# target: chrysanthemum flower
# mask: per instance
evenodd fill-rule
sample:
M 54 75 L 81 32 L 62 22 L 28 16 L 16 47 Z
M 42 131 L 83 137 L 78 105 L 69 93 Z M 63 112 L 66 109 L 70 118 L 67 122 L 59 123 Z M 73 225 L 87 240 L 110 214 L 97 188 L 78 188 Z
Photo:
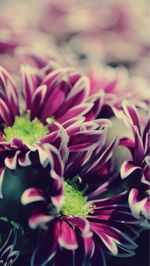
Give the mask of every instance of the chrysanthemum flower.
M 50 130 L 50 125 L 42 122 L 36 114 L 37 104 L 40 106 L 40 99 L 38 98 L 38 94 L 41 90 L 46 91 L 46 86 L 36 87 L 36 82 L 33 76 L 29 74 L 23 75 L 23 80 L 24 86 L 23 90 L 24 96 L 24 101 L 25 105 L 23 110 L 23 101 L 19 99 L 21 97 L 19 92 L 17 89 L 13 79 L 5 69 L 1 68 L 0 71 L 1 80 L 0 81 L 0 124 L 1 128 L 0 135 L 1 133 L 0 146 L 0 151 L 1 157 L 0 161 L 1 185 L 3 180 L 5 170 L 5 166 L 13 171 L 18 165 L 23 166 L 28 166 L 32 164 L 32 160 L 36 160 L 37 157 L 44 168 L 47 164 L 51 164 L 51 171 L 54 170 L 54 165 L 53 160 L 57 162 L 57 166 L 59 170 L 53 172 L 61 177 L 62 171 L 62 165 L 60 161 L 60 155 L 58 151 L 59 149 L 63 149 L 65 142 L 62 145 L 62 130 L 58 129 L 58 126 L 54 126 L 57 130 Z M 55 147 L 52 143 L 56 141 L 58 143 Z M 66 137 L 66 143 L 68 141 Z M 32 155 L 34 158 L 31 159 Z
M 129 195 L 129 204 L 133 213 L 136 217 L 140 217 L 140 215 L 144 216 L 145 218 L 149 219 L 150 211 L 150 156 L 150 142 L 149 144 L 150 136 L 150 122 L 149 118 L 146 118 L 147 121 L 143 124 L 141 121 L 140 117 L 136 108 L 133 104 L 124 102 L 123 107 L 124 114 L 121 114 L 121 116 L 127 124 L 130 129 L 132 133 L 133 138 L 125 138 L 120 141 L 120 144 L 129 149 L 131 153 L 131 158 L 129 161 L 125 161 L 122 165 L 121 170 L 121 176 L 124 180 L 124 178 L 130 177 L 131 183 L 131 189 Z
M 16 234 L 12 229 L 9 233 L 7 238 L 4 243 L 0 243 L 0 265 L 7 265 L 5 266 L 10 265 L 10 266 L 15 264 L 14 263 L 17 259 L 19 256 L 20 252 L 16 250 L 14 250 L 14 249 L 16 242 Z
M 114 255 L 123 254 L 127 256 L 133 255 L 136 246 L 134 242 L 129 236 L 133 235 L 129 225 L 135 222 L 131 214 L 126 206 L 121 204 L 123 201 L 124 195 L 119 194 L 114 196 L 102 197 L 103 193 L 107 191 L 110 184 L 113 173 L 110 160 L 115 143 L 113 142 L 107 149 L 100 143 L 94 151 L 70 153 L 69 159 L 65 167 L 64 182 L 63 186 L 64 190 L 64 199 L 63 204 L 59 211 L 53 208 L 49 196 L 46 191 L 32 187 L 28 189 L 22 194 L 21 200 L 26 209 L 30 208 L 29 225 L 32 229 L 42 228 L 44 237 L 38 241 L 37 247 L 32 255 L 31 265 L 47 265 L 51 261 L 55 265 L 59 265 L 63 259 L 69 265 L 93 265 L 104 265 L 104 259 L 103 252 L 105 249 Z
M 45 76 L 42 75 L 42 81 L 40 76 L 33 72 L 31 68 L 24 66 L 22 69 L 22 91 L 18 90 L 13 79 L 7 71 L 1 67 L 0 72 L 1 79 L 0 88 L 0 150 L 1 158 L 0 162 L 1 184 L 3 178 L 5 167 L 14 170 L 18 165 L 23 166 L 29 166 L 38 157 L 41 164 L 45 168 L 49 163 L 51 167 L 51 175 L 56 182 L 56 176 L 63 176 L 63 167 L 61 161 L 61 157 L 66 161 L 68 150 L 67 144 L 69 140 L 70 149 L 81 148 L 87 149 L 99 140 L 99 131 L 94 129 L 98 127 L 98 122 L 91 122 L 91 124 L 82 124 L 84 120 L 82 116 L 92 108 L 92 103 L 86 103 L 88 96 L 89 88 L 88 79 L 72 70 L 67 68 L 61 69 L 56 69 Z M 82 132 L 79 131 L 82 127 Z

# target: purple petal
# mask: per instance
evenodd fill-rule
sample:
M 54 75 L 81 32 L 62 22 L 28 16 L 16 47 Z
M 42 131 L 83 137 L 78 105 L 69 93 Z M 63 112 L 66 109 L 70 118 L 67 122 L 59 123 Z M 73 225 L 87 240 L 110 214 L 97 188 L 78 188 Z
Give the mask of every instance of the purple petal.
M 88 81 L 85 77 L 81 77 L 74 86 L 70 91 L 70 92 L 67 96 L 64 102 L 59 108 L 59 109 L 56 114 L 56 119 L 60 118 L 62 116 L 69 110 L 73 107 L 82 103 L 87 99 L 88 93 L 89 92 Z
M 103 97 L 101 96 L 99 96 L 95 97 L 97 96 L 93 96 L 89 98 L 89 101 L 93 103 L 93 106 L 92 107 L 86 115 L 86 120 L 88 121 L 94 119 L 96 119 L 100 112 L 102 108 L 103 104 Z
M 74 230 L 67 222 L 63 221 L 62 220 L 61 229 L 61 234 L 58 240 L 59 243 L 61 247 L 62 247 L 69 250 L 74 250 L 78 248 L 78 242 L 77 244 L 76 234 Z
M 37 213 L 39 214 L 35 214 L 30 217 L 29 222 L 29 226 L 33 229 L 37 229 L 39 227 L 46 229 L 47 227 L 47 223 L 54 219 L 55 218 L 49 215 L 47 215 L 43 213 Z
M 85 238 L 83 239 L 84 243 L 85 255 L 86 258 L 92 258 L 95 250 L 95 246 L 94 242 L 92 238 Z
M 110 226 L 104 225 L 102 223 L 101 227 L 99 224 L 95 223 L 90 223 L 92 231 L 94 231 L 97 236 L 101 239 L 104 244 L 113 255 L 117 255 L 118 253 L 118 249 L 117 244 L 121 243 L 118 240 L 118 234 L 112 230 Z
M 83 237 L 91 237 L 92 234 L 90 230 L 90 226 L 88 220 L 80 217 L 68 217 L 68 221 L 70 222 L 78 228 L 79 228 L 79 229 L 81 232 Z
M 37 86 L 37 80 L 36 76 L 33 72 L 33 69 L 30 67 L 26 65 L 25 65 L 21 67 L 22 76 L 23 92 L 24 97 L 26 102 L 26 108 L 30 110 L 31 110 L 31 104 L 32 96 Z
M 94 171 L 99 170 L 112 156 L 113 151 L 118 142 L 119 141 L 116 140 L 112 141 L 112 143 L 110 143 L 110 144 L 102 153 L 100 149 L 100 151 L 101 153 L 99 157 L 91 166 L 92 167 L 89 167 L 87 172 L 89 172 L 93 170 L 94 168 Z M 102 144 L 101 145 L 103 148 Z
M 123 109 L 125 113 L 130 120 L 132 125 L 134 125 L 138 128 L 138 132 L 141 133 L 141 130 L 140 123 L 136 107 L 132 104 L 127 102 L 128 101 L 124 101 L 123 104 Z
M 17 165 L 18 156 L 20 153 L 20 151 L 17 151 L 13 157 L 8 157 L 5 159 L 5 163 L 6 167 L 7 167 L 12 170 L 15 170 Z
M 0 168 L 0 198 L 3 198 L 2 189 L 3 180 L 4 176 L 5 168 Z
M 46 85 L 42 85 L 39 87 L 33 92 L 31 106 L 31 119 L 34 119 L 35 117 L 39 117 L 40 111 L 42 110 L 43 106 L 43 102 L 44 102 L 47 90 L 47 89 Z
M 59 191 L 60 195 L 52 196 L 51 199 L 54 205 L 59 212 L 62 207 L 64 203 L 64 196 L 61 191 L 60 193 Z
M 83 151 L 88 149 L 94 144 L 98 143 L 101 139 L 103 134 L 103 130 L 85 130 L 87 131 L 78 132 L 70 137 L 69 145 L 69 149 L 71 152 L 78 151 Z
M 57 120 L 59 121 L 57 122 L 62 123 L 73 118 L 74 117 L 78 116 L 82 116 L 84 115 L 92 108 L 93 104 L 91 103 L 84 103 L 80 104 L 76 106 L 75 106 L 70 109 L 62 116 Z
M 57 114 L 56 116 L 55 112 L 58 111 L 62 103 L 64 106 L 65 97 L 65 93 L 68 87 L 68 83 L 67 85 L 64 81 L 61 81 L 60 84 L 54 84 L 56 85 L 52 87 L 53 89 L 54 90 L 49 90 L 49 88 L 48 88 L 45 101 L 41 110 L 40 120 L 44 122 L 48 117 L 55 115 L 55 116 L 57 120 Z
M 30 189 L 25 190 L 22 195 L 21 198 L 21 203 L 24 205 L 30 204 L 31 203 L 39 201 L 45 201 L 45 199 L 43 195 L 43 191 L 40 189 L 32 188 L 28 188 Z
M 0 100 L 0 116 L 6 125 L 8 125 L 8 126 L 12 124 L 12 120 L 10 115 L 10 111 L 6 103 L 1 99 Z
M 97 189 L 92 192 L 93 193 L 88 194 L 88 199 L 90 199 L 94 198 L 102 193 L 106 191 L 109 184 L 109 181 L 106 182 L 97 188 Z
M 144 205 L 143 207 L 142 214 L 143 214 L 145 218 L 150 220 L 150 201 L 147 200 Z
M 134 157 L 134 161 L 136 165 L 141 164 L 144 158 L 145 153 L 143 143 L 142 137 L 140 135 L 136 126 L 133 127 L 133 129 L 135 142 Z
M 25 156 L 21 156 L 21 154 L 18 159 L 18 163 L 19 165 L 24 167 L 27 166 L 31 165 L 32 163 L 29 156 L 30 155 L 30 151 L 28 151 L 28 152 L 23 155 Z
M 133 165 L 130 161 L 126 161 L 122 164 L 120 172 L 121 174 L 122 179 L 126 178 L 127 177 L 135 171 L 137 170 L 141 170 L 141 167 L 140 167 Z
M 8 106 L 10 112 L 10 116 L 14 118 L 19 112 L 18 99 L 18 93 L 15 84 L 14 80 L 12 78 L 8 72 L 1 66 L 0 67 L 0 81 L 1 81 L 3 86 L 1 90 L 0 91 L 0 98 L 2 98 Z M 4 91 L 2 90 L 3 88 L 4 90 Z
M 128 198 L 130 209 L 131 207 L 132 212 L 135 217 L 139 218 L 140 214 L 142 214 L 144 209 L 144 207 L 147 201 L 147 200 L 146 196 L 144 199 L 139 199 L 139 191 L 137 189 L 133 188 L 133 190 L 132 188 L 129 194 L 129 200 Z

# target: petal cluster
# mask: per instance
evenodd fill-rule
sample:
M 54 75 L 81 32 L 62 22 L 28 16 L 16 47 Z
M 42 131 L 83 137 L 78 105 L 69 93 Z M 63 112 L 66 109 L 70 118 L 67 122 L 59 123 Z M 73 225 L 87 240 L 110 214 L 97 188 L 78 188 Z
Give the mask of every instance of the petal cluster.
M 114 0 L 101 1 L 55 0 L 37 0 L 25 1 L 15 0 L 13 1 L 0 1 L 0 264 L 5 265 L 58 266 L 62 265 L 69 266 L 110 266 L 115 260 L 115 265 L 121 265 L 122 261 L 130 262 L 130 257 L 136 255 L 139 251 L 137 244 L 137 239 L 141 249 L 141 238 L 143 230 L 149 229 L 150 209 L 150 129 L 149 109 L 150 103 L 149 78 L 147 72 L 150 46 L 147 38 L 148 34 L 148 17 L 146 0 L 140 1 L 128 0 L 124 1 Z M 146 242 L 144 238 L 143 248 L 145 253 Z
M 123 118 L 130 128 L 132 132 L 132 139 L 128 138 L 121 139 L 121 145 L 123 145 L 129 149 L 131 153 L 131 160 L 124 162 L 121 168 L 121 176 L 123 179 L 129 177 L 135 179 L 135 182 L 133 182 L 131 190 L 129 194 L 129 204 L 134 215 L 138 216 L 142 215 L 149 220 L 149 214 L 150 208 L 149 197 L 150 175 L 150 142 L 149 144 L 150 132 L 149 130 L 150 126 L 150 121 L 148 115 L 144 120 L 144 125 L 140 122 L 140 118 L 137 110 L 135 106 L 125 102 L 123 105 L 124 114 L 122 118 Z

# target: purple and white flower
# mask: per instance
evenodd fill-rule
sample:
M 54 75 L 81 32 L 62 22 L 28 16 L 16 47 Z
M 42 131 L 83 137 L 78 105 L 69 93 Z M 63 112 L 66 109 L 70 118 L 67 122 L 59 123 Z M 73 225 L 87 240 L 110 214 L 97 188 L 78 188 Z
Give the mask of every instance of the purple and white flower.
M 120 140 L 120 144 L 129 149 L 131 153 L 131 159 L 123 163 L 121 167 L 121 177 L 124 179 L 128 177 L 132 180 L 132 184 L 131 189 L 129 195 L 129 204 L 133 213 L 136 217 L 140 217 L 141 215 L 148 219 L 150 218 L 150 141 L 149 143 L 150 137 L 150 120 L 147 113 L 146 122 L 142 123 L 139 114 L 136 108 L 133 104 L 127 102 L 123 102 L 123 108 L 124 114 L 117 114 L 123 119 L 130 129 L 132 133 L 132 138 L 127 137 Z
M 0 68 L 0 130 L 0 152 L 1 158 L 0 163 L 1 185 L 3 180 L 5 168 L 6 167 L 12 170 L 16 169 L 17 165 L 23 167 L 31 165 L 38 157 L 39 163 L 45 168 L 49 164 L 51 170 L 50 174 L 54 182 L 59 186 L 60 182 L 59 177 L 63 177 L 63 168 L 62 159 L 66 161 L 68 154 L 68 149 L 73 150 L 79 149 L 86 150 L 90 147 L 94 146 L 101 136 L 102 129 L 111 123 L 104 121 L 100 121 L 84 122 L 84 115 L 92 111 L 94 104 L 91 102 L 87 102 L 89 90 L 89 85 L 87 77 L 80 74 L 69 68 L 57 69 L 51 70 L 46 76 L 44 71 L 38 72 L 28 66 L 22 66 L 22 90 L 17 88 L 15 82 L 8 72 L 4 68 Z
M 129 225 L 135 224 L 135 220 L 130 212 L 128 206 L 123 205 L 125 193 L 112 196 L 104 197 L 103 193 L 107 191 L 112 181 L 113 170 L 110 162 L 115 144 L 115 142 L 111 143 L 107 148 L 104 145 L 105 140 L 92 151 L 82 152 L 70 153 L 69 159 L 65 166 L 63 189 L 63 203 L 60 209 L 54 209 L 48 192 L 34 187 L 28 189 L 22 194 L 21 201 L 25 208 L 30 208 L 30 213 L 28 221 L 29 225 L 32 229 L 40 229 L 43 235 L 42 239 L 39 240 L 31 260 L 31 265 L 47 265 L 50 261 L 58 266 L 63 259 L 70 265 L 88 265 L 89 261 L 93 265 L 104 265 L 104 251 L 109 252 L 114 255 L 118 255 L 133 256 L 136 245 L 132 239 L 134 234 Z

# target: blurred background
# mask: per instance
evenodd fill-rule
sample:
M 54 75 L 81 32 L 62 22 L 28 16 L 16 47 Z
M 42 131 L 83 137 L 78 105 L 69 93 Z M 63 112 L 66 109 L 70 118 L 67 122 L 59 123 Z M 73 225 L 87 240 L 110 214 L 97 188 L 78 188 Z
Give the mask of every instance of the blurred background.
M 46 57 L 50 52 L 51 47 L 51 54 L 56 52 L 54 46 L 54 42 L 61 48 L 67 57 L 70 53 L 69 63 L 71 59 L 79 63 L 80 66 L 90 66 L 93 62 L 106 66 L 118 67 L 118 65 L 124 66 L 129 70 L 131 74 L 141 76 L 145 78 L 149 78 L 149 54 L 150 50 L 149 31 L 149 0 L 92 0 L 94 1 L 86 0 L 32 0 L 28 1 L 18 0 L 0 0 L 0 43 L 1 65 L 6 58 L 6 54 L 14 53 L 16 56 L 23 51 L 22 46 L 24 46 L 24 53 L 26 48 L 35 50 Z M 9 61 L 13 61 L 12 57 Z
M 150 64 L 149 60 L 150 50 L 149 3 L 150 4 L 148 0 L 69 0 L 32 0 L 28 1 L 20 0 L 0 0 L 0 64 L 17 76 L 20 70 L 20 65 L 24 62 L 36 67 L 44 67 L 48 61 L 52 64 L 53 60 L 63 67 L 69 65 L 77 67 L 83 71 L 88 71 L 95 66 L 109 67 L 110 66 L 114 68 L 123 67 L 130 77 L 139 77 L 147 82 L 150 78 Z M 126 266 L 148 266 L 148 235 L 144 231 L 138 241 L 139 246 L 136 257 L 124 259 L 114 258 L 108 258 L 108 266 Z M 26 258 L 21 258 L 17 265 L 21 265 L 25 262 Z

